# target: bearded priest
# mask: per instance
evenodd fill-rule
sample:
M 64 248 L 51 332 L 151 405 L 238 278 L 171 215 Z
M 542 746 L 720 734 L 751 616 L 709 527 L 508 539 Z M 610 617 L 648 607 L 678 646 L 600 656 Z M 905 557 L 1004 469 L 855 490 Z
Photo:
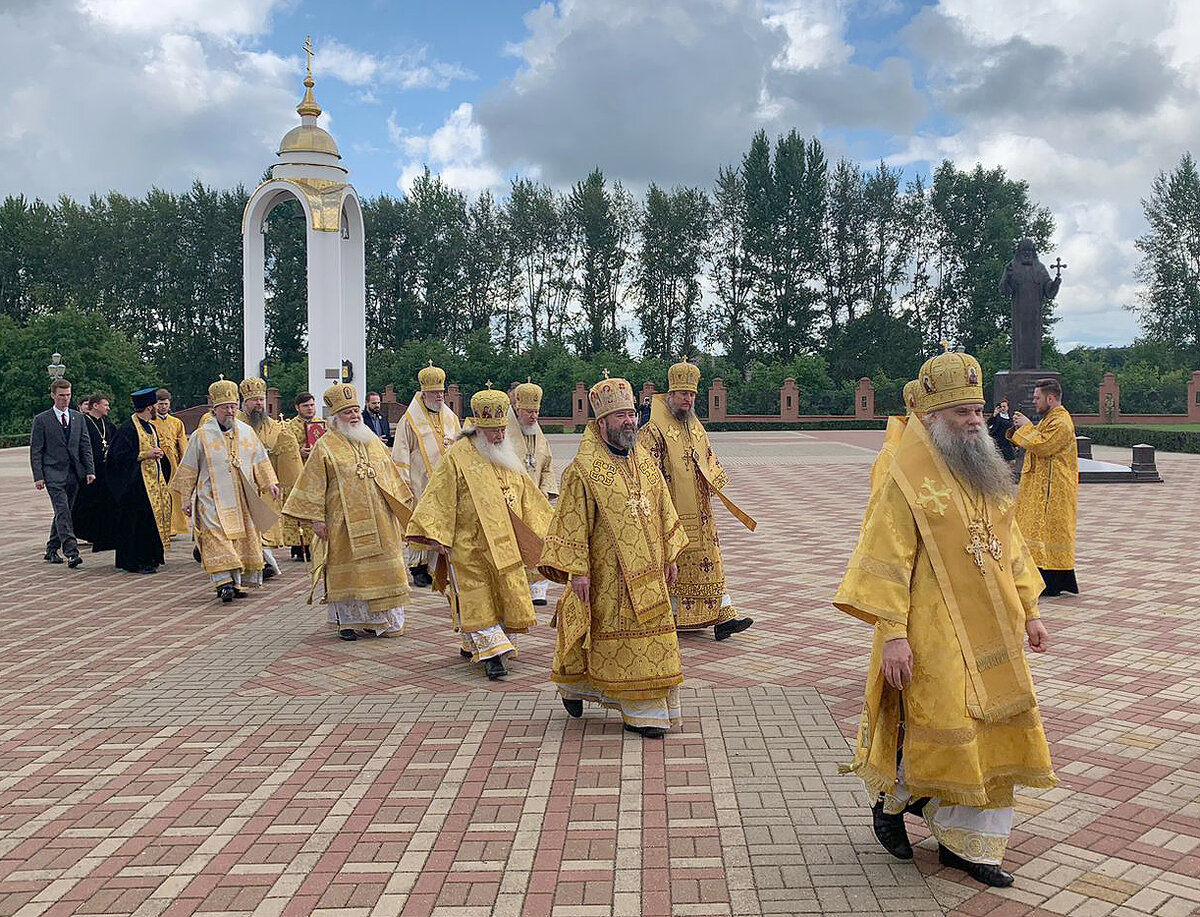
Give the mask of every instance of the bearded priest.
M 236 417 L 240 394 L 236 383 L 222 379 L 209 386 L 212 413 L 193 433 L 170 488 L 178 497 L 186 515 L 193 514 L 192 498 L 195 494 L 195 534 L 205 571 L 209 574 L 219 599 L 225 603 L 248 595 L 243 587 L 261 586 L 264 565 L 260 532 L 271 529 L 278 516 L 262 498 L 266 493 L 278 501 L 280 489 L 268 455 L 251 427 Z
M 415 500 L 420 500 L 436 467 L 457 437 L 460 427 L 458 417 L 445 403 L 446 372 L 431 362 L 418 373 L 419 388 L 396 428 L 392 454 L 402 477 L 411 489 Z M 414 585 L 424 588 L 432 584 L 430 565 L 436 561 L 437 553 L 410 546 L 405 550 Z
M 362 421 L 356 387 L 338 383 L 324 393 L 323 401 L 329 413 L 328 432 L 316 440 L 310 455 L 284 505 L 284 514 L 291 519 L 310 526 L 324 549 L 315 550 L 315 577 L 323 583 L 328 622 L 344 641 L 365 637 L 398 637 L 404 633 L 406 604 L 409 593 L 403 554 L 403 532 L 411 514 L 412 496 L 380 438 Z
M 639 440 L 657 462 L 689 541 L 678 559 L 679 575 L 670 592 L 678 630 L 697 630 L 712 627 L 717 642 L 749 628 L 754 620 L 737 612 L 728 593 L 713 507 L 714 495 L 752 532 L 757 524 L 723 492 L 729 477 L 717 458 L 702 423 L 695 414 L 694 406 L 701 374 L 699 367 L 685 359 L 669 368 L 667 394 L 653 396 L 649 420 L 639 429 Z
M 280 511 L 301 471 L 302 463 L 299 446 L 293 434 L 284 422 L 268 416 L 266 409 L 267 384 L 264 379 L 251 377 L 241 381 L 240 390 L 243 401 L 243 416 L 264 447 L 277 477 L 280 493 L 279 499 L 271 503 L 273 511 Z M 264 569 L 264 579 L 282 572 L 273 551 L 287 544 L 282 517 L 270 529 L 262 533 Z
M 620 711 L 626 729 L 656 740 L 681 719 L 678 691 L 682 673 L 669 590 L 678 577 L 677 559 L 688 541 L 654 457 L 637 443 L 637 415 L 632 388 L 626 380 L 605 378 L 590 389 L 589 399 L 595 420 L 587 425 L 577 456 L 563 473 L 557 510 L 546 537 L 539 568 L 548 579 L 569 585 L 556 607 L 557 640 L 551 674 L 569 716 L 581 717 L 585 700 Z
M 1043 582 L 1015 519 L 1015 495 L 1010 471 L 985 427 L 980 365 L 972 356 L 948 350 L 924 363 L 918 376 L 917 418 L 907 423 L 885 480 L 870 504 L 868 516 L 834 603 L 836 607 L 874 626 L 874 640 L 854 758 L 846 769 L 859 775 L 874 795 L 873 826 L 880 843 L 897 858 L 912 859 L 904 814 L 922 814 L 939 846 L 939 861 L 991 887 L 1008 887 L 1014 878 L 1001 868 L 1012 824 L 1015 785 L 1044 788 L 1057 784 L 1023 644 L 1039 654 L 1047 649 L 1048 637 L 1037 607 Z
M 536 624 L 525 568 L 535 566 L 552 513 L 551 506 L 526 473 L 506 437 L 510 402 L 504 392 L 488 388 L 477 393 L 470 399 L 473 420 L 434 469 L 407 530 L 407 540 L 440 556 L 435 569 L 434 587 L 448 595 L 454 628 L 461 636 L 460 654 L 482 664 L 485 673 L 492 681 L 507 674 L 504 658 L 517 656 L 510 634 L 526 632 Z
M 514 407 L 509 419 L 507 439 L 511 442 L 523 468 L 548 500 L 552 501 L 558 496 L 558 476 L 554 469 L 551 449 L 539 423 L 539 415 L 543 394 L 542 387 L 528 379 L 526 383 L 516 384 L 510 396 Z M 546 606 L 549 581 L 539 576 L 533 576 L 530 585 L 530 592 L 534 606 Z

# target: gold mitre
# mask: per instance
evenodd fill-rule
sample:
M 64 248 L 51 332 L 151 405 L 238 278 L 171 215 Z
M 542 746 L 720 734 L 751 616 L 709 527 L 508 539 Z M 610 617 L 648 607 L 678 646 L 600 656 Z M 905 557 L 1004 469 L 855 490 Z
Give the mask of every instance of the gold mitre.
M 223 405 L 239 403 L 239 392 L 237 384 L 230 380 L 226 380 L 221 376 L 218 381 L 209 386 L 209 398 L 214 407 Z
M 481 428 L 499 428 L 507 426 L 510 407 L 510 402 L 506 392 L 487 388 L 476 393 L 472 396 L 470 404 L 474 419 L 474 426 Z
M 950 350 L 949 344 L 943 341 L 944 352 L 926 361 L 921 368 L 918 378 L 920 389 L 916 403 L 919 413 L 926 414 L 963 405 L 984 403 L 981 368 L 979 362 L 971 355 Z
M 914 379 L 905 384 L 902 391 L 902 398 L 908 414 L 918 416 L 922 413 L 918 406 L 918 399 L 920 391 L 920 385 L 919 381 Z
M 343 383 L 338 383 L 326 390 L 323 396 L 324 404 L 331 414 L 336 414 L 348 408 L 359 406 L 357 391 L 354 385 Z
M 668 375 L 668 392 L 679 391 L 697 393 L 701 374 L 700 368 L 685 358 L 680 362 L 676 363 L 669 368 Z
M 516 408 L 535 411 L 540 410 L 543 395 L 543 390 L 541 386 L 527 379 L 527 382 L 518 385 L 515 390 Z
M 610 378 L 606 377 L 592 387 L 589 393 L 589 399 L 594 417 L 598 420 L 616 411 L 625 410 L 636 410 L 632 386 L 627 380 L 619 378 Z
M 430 360 L 428 366 L 419 370 L 418 377 L 422 392 L 440 392 L 445 390 L 446 372 L 433 364 Z
M 243 380 L 240 385 L 240 391 L 243 399 L 247 399 L 266 396 L 267 384 L 262 378 L 251 377 Z

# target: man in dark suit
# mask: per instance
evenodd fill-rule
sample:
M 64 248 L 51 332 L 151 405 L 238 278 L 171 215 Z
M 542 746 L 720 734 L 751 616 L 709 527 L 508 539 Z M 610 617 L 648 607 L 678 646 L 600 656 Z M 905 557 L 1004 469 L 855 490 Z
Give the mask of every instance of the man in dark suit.
M 91 439 L 82 414 L 71 409 L 71 383 L 64 379 L 55 379 L 50 388 L 54 406 L 35 416 L 31 433 L 31 463 L 35 487 L 48 492 L 54 511 L 54 516 L 44 558 L 47 563 L 62 564 L 64 559 L 58 554 L 60 547 L 66 556 L 69 567 L 74 568 L 82 564 L 73 528 L 72 507 L 81 482 L 90 485 L 95 479 Z
M 382 410 L 380 393 L 369 391 L 362 415 L 363 423 L 380 437 L 384 444 L 390 448 L 393 444 L 388 417 Z

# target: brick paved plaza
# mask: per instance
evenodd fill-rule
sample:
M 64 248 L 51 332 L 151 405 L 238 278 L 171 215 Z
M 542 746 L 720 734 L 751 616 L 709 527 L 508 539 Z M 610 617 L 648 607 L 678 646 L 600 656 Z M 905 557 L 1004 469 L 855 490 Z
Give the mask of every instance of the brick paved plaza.
M 1083 486 L 1078 571 L 1084 596 L 1045 602 L 1052 652 L 1032 660 L 1061 787 L 1021 792 L 1007 865 L 1018 875 L 1014 888 L 993 893 L 937 865 L 936 848 L 911 819 L 916 865 L 893 860 L 875 843 L 858 780 L 837 776 L 857 720 L 869 629 L 829 606 L 861 517 L 878 432 L 715 434 L 738 500 L 761 521 L 752 536 L 721 511 L 731 594 L 757 626 L 719 645 L 707 633 L 683 635 L 685 727 L 657 743 L 622 731 L 619 717 L 589 708 L 583 720 L 568 719 L 547 680 L 554 633 L 546 624 L 524 638 L 508 679 L 492 684 L 461 658 L 441 600 L 425 592 L 409 606 L 408 634 L 400 640 L 340 642 L 325 628 L 323 610 L 305 606 L 301 565 L 285 563 L 285 577 L 234 607 L 218 604 L 182 540 L 154 578 L 115 572 L 111 554 L 88 556 L 78 572 L 41 562 L 50 503 L 31 486 L 26 450 L 0 452 L 0 562 L 5 590 L 0 606 L 0 915 L 121 914 L 535 915 L 972 914 L 1200 914 L 1200 525 L 1200 456 L 1159 456 L 1165 485 Z M 575 439 L 553 437 L 562 459 Z

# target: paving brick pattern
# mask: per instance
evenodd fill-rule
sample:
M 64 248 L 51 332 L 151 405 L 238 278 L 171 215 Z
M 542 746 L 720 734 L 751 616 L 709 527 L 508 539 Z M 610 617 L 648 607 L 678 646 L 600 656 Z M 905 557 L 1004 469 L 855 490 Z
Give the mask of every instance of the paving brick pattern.
M 1160 456 L 1166 485 L 1087 487 L 1080 517 L 1080 596 L 1044 604 L 1055 648 L 1032 662 L 1062 784 L 1052 791 L 1022 791 L 1009 859 L 1019 878 L 1014 889 L 991 893 L 936 864 L 936 848 L 914 822 L 915 864 L 893 861 L 874 842 L 858 781 L 837 775 L 857 720 L 869 632 L 828 605 L 852 546 L 878 433 L 718 434 L 715 440 L 733 476 L 733 491 L 761 523 L 752 536 L 728 519 L 722 534 L 734 600 L 759 623 L 721 645 L 702 633 L 683 634 L 685 724 L 660 743 L 623 733 L 618 718 L 590 708 L 582 720 L 567 719 L 546 679 L 554 641 L 548 626 L 517 638 L 522 653 L 503 682 L 491 683 L 459 656 L 442 602 L 425 592 L 411 602 L 405 638 L 344 643 L 331 637 L 320 610 L 306 606 L 300 564 L 249 600 L 217 604 L 181 542 L 154 578 L 119 573 L 108 555 L 89 556 L 78 572 L 40 563 L 49 503 L 29 485 L 27 459 L 19 449 L 0 453 L 0 492 L 8 523 L 0 532 L 0 567 L 8 587 L 0 607 L 0 915 L 73 914 L 592 915 L 917 914 L 1200 914 L 1200 562 L 1189 547 L 1199 524 L 1200 458 Z M 575 441 L 555 438 L 565 458 Z

